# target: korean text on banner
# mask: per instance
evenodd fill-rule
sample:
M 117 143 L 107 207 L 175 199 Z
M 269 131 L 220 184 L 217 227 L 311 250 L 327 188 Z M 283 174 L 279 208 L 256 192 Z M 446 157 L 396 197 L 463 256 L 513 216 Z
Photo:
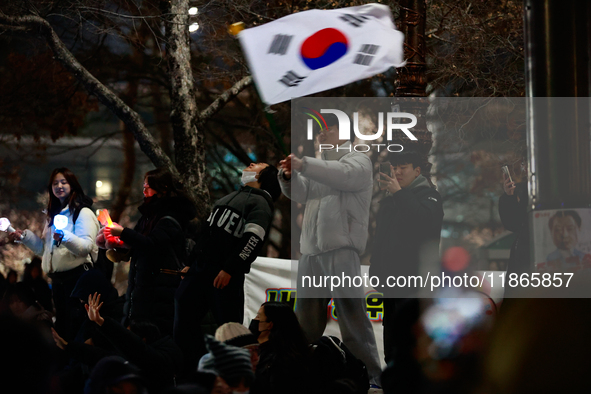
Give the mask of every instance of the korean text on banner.
M 309 10 L 290 15 L 257 27 L 244 30 L 238 35 L 259 92 L 263 101 L 270 105 L 337 87 L 387 71 L 391 66 L 400 67 L 404 65 L 403 49 L 404 35 L 396 30 L 389 7 L 385 5 L 375 4 L 331 10 Z

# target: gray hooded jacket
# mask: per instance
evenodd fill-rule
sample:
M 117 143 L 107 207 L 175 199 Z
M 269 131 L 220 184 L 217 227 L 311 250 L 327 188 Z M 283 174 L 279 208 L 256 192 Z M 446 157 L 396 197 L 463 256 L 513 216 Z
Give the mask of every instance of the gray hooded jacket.
M 301 171 L 293 171 L 290 181 L 283 179 L 283 172 L 278 173 L 282 192 L 292 200 L 306 205 L 302 227 L 300 251 L 305 255 L 315 255 L 343 248 L 355 249 L 360 255 L 365 249 L 368 236 L 369 210 L 372 196 L 373 180 L 372 162 L 368 156 L 354 151 L 350 143 L 347 142 L 336 149 L 322 152 L 322 159 L 304 157 Z

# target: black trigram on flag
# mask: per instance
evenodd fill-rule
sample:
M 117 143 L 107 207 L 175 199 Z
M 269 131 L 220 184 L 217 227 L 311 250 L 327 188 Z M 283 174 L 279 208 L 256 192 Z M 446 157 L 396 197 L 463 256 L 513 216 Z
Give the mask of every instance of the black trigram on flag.
M 284 35 L 278 34 L 280 35 L 275 35 L 270 47 L 269 46 L 268 54 L 272 54 L 285 55 L 287 51 L 289 45 L 293 37 L 294 36 L 288 35 Z
M 363 15 L 358 15 L 346 14 L 342 16 L 341 15 L 340 19 L 351 24 L 351 25 L 355 27 L 359 27 L 368 19 L 370 19 L 368 17 Z
M 364 44 L 359 51 L 353 62 L 357 64 L 365 66 L 369 66 L 376 53 L 380 46 L 369 44 Z
M 292 87 L 296 86 L 306 78 L 307 77 L 302 77 L 298 76 L 295 72 L 290 70 L 278 81 L 289 87 Z

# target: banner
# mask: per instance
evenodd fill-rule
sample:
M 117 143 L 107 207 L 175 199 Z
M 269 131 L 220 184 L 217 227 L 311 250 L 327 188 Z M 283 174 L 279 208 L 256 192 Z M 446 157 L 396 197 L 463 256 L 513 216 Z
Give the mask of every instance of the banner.
M 400 67 L 404 65 L 403 47 L 404 35 L 395 29 L 389 6 L 378 4 L 366 5 L 333 10 L 309 10 L 290 15 L 257 27 L 244 30 L 238 35 L 256 85 L 263 101 L 268 104 L 273 104 L 337 87 L 387 71 L 391 66 Z
M 296 289 L 291 287 L 291 267 L 291 260 L 260 257 L 252 264 L 250 273 L 246 275 L 244 288 L 245 296 L 245 302 L 244 325 L 248 327 L 251 321 L 256 315 L 262 303 L 269 301 L 288 302 L 297 308 Z M 383 349 L 382 304 L 381 294 L 370 288 L 365 289 L 368 316 L 372 323 L 379 352 L 379 358 L 382 364 L 382 368 L 385 368 Z M 332 301 L 327 305 L 328 323 L 324 335 L 332 335 L 342 338 L 339 330 L 335 308 Z M 362 275 L 368 273 L 369 267 L 362 264 L 361 269 Z

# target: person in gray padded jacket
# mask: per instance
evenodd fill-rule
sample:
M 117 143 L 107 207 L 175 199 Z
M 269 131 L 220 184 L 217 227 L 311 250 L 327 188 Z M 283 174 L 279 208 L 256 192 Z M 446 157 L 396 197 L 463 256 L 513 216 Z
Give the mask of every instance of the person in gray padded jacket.
M 363 288 L 347 284 L 331 289 L 330 282 L 319 287 L 309 286 L 326 276 L 353 277 L 362 275 L 359 256 L 365 250 L 368 234 L 369 212 L 372 195 L 373 179 L 372 163 L 368 156 L 354 151 L 349 140 L 339 140 L 338 124 L 329 124 L 328 129 L 323 130 L 317 139 L 320 144 L 331 144 L 339 148 L 322 151 L 322 159 L 307 157 L 300 159 L 292 154 L 281 162 L 281 170 L 278 176 L 283 193 L 292 200 L 306 205 L 300 242 L 301 257 L 298 263 L 298 297 L 296 313 L 308 340 L 312 342 L 322 337 L 327 321 L 327 304 L 332 296 L 338 313 L 338 321 L 343 341 L 356 357 L 360 358 L 367 367 L 372 387 L 378 388 L 381 369 L 374 333 L 367 314 Z

